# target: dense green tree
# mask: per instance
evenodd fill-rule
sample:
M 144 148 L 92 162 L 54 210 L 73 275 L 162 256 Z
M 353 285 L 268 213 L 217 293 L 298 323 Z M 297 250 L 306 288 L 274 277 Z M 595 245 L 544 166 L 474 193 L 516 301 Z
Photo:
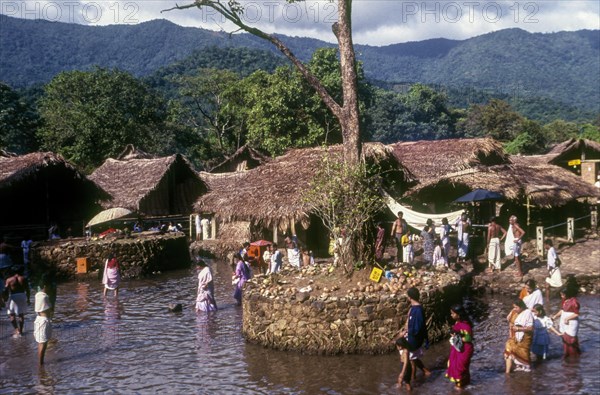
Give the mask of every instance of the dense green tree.
M 558 143 L 573 137 L 577 136 L 579 133 L 579 128 L 577 124 L 573 122 L 567 122 L 561 119 L 557 119 L 547 124 L 543 127 L 544 132 L 549 142 L 554 143 Z
M 173 145 L 173 133 L 166 129 L 167 110 L 165 101 L 154 91 L 127 72 L 97 68 L 89 72 L 74 71 L 59 73 L 45 88 L 45 93 L 40 102 L 39 109 L 45 124 L 38 132 L 43 148 L 60 153 L 68 159 L 89 170 L 101 164 L 106 158 L 117 156 L 128 143 L 152 153 L 163 153 Z
M 415 84 L 404 94 L 387 91 L 378 90 L 374 96 L 373 105 L 369 110 L 372 134 L 374 140 L 386 143 L 401 141 L 425 139 L 429 140 L 455 137 L 455 113 L 448 107 L 446 95 L 422 84 Z
M 263 149 L 277 156 L 292 147 L 304 147 L 325 144 L 339 143 L 343 141 L 341 129 L 338 121 L 324 104 L 320 97 L 304 79 L 302 75 L 291 67 L 281 67 L 271 74 L 260 71 L 243 80 L 246 93 L 248 140 L 252 145 Z M 334 99 L 341 100 L 343 93 L 338 54 L 336 48 L 321 48 L 316 51 L 307 65 L 309 72 L 318 78 Z M 360 107 L 366 109 L 366 104 L 370 99 L 371 87 L 362 80 L 362 69 L 359 64 L 357 71 L 360 79 L 359 83 Z
M 35 134 L 40 122 L 38 114 L 19 94 L 6 84 L 0 82 L 0 149 L 4 149 L 11 152 L 22 154 L 37 150 L 38 145 Z
M 309 111 L 313 106 L 310 93 L 308 97 L 304 84 L 295 75 L 292 69 L 286 67 L 277 69 L 273 75 L 259 71 L 246 78 L 243 83 L 246 91 L 248 140 L 252 145 L 263 149 L 273 155 L 279 155 L 292 147 L 304 147 L 323 142 L 323 130 Z
M 509 104 L 501 100 L 495 99 L 491 99 L 487 105 L 474 105 L 469 108 L 466 117 L 459 122 L 458 128 L 467 137 L 477 137 L 488 136 L 500 141 L 509 141 L 518 136 L 521 132 L 524 119 L 521 115 L 513 111 Z
M 336 100 L 319 79 L 310 70 L 277 36 L 265 32 L 246 23 L 244 19 L 244 4 L 237 0 L 231 0 L 224 2 L 217 0 L 200 0 L 184 5 L 176 5 L 171 9 L 187 9 L 191 8 L 206 9 L 212 9 L 217 12 L 240 29 L 271 43 L 289 60 L 300 73 L 305 81 L 313 88 L 338 121 L 343 138 L 344 158 L 348 163 L 357 164 L 362 156 L 358 88 L 358 77 L 354 46 L 352 36 L 352 0 L 337 0 L 337 20 L 332 26 L 332 30 L 337 40 L 340 57 L 340 72 L 342 84 L 342 100 Z
M 545 153 L 547 149 L 548 140 L 541 126 L 535 121 L 524 119 L 522 122 L 522 128 L 520 133 L 511 141 L 505 144 L 506 151 L 510 154 L 521 154 L 528 155 Z
M 243 108 L 244 104 L 243 93 L 240 83 L 240 77 L 235 73 L 229 70 L 207 69 L 198 69 L 197 74 L 177 77 L 176 82 L 179 87 L 180 100 L 183 110 L 179 119 L 187 126 L 194 130 L 201 138 L 213 145 L 216 151 L 225 156 L 232 153 L 245 143 L 244 138 L 244 128 L 245 120 Z

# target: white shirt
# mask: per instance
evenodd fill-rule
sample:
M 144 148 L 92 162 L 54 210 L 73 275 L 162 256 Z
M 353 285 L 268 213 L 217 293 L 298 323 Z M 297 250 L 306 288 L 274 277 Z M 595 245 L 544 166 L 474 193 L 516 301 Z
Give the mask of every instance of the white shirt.
M 536 304 L 540 304 L 543 305 L 543 297 L 542 293 L 540 289 L 535 289 L 532 293 L 528 295 L 523 298 L 523 301 L 527 307 L 527 308 L 531 310 Z

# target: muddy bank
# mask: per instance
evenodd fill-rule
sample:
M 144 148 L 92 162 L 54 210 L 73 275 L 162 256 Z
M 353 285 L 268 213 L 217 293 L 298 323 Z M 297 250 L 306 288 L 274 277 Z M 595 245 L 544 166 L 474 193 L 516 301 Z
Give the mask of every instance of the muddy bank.
M 536 255 L 531 241 L 527 246 L 523 267 L 524 277 L 519 277 L 512 257 L 504 258 L 501 272 L 489 273 L 484 270 L 487 266 L 487 262 L 481 257 L 477 268 L 472 276 L 473 288 L 486 293 L 498 293 L 512 296 L 516 296 L 523 287 L 524 282 L 533 278 L 541 289 L 545 286 L 545 280 L 548 275 L 545 261 Z M 564 281 L 569 276 L 573 276 L 577 281 L 580 287 L 580 293 L 594 295 L 600 293 L 600 238 L 596 235 L 589 235 L 577 241 L 571 245 L 557 238 L 554 242 L 562 263 L 560 269 Z M 557 296 L 559 289 L 551 289 L 551 295 Z

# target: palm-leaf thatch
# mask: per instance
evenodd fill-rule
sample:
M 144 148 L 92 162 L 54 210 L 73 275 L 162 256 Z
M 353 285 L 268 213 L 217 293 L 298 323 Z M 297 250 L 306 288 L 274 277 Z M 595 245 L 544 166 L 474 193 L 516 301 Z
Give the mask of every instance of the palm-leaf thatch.
M 539 158 L 535 156 L 510 156 L 513 163 L 514 174 L 522 185 L 523 190 L 523 194 L 529 198 L 530 202 L 539 207 L 550 207 L 561 206 L 573 200 L 579 200 L 587 198 L 597 198 L 600 196 L 597 188 L 581 179 L 580 177 L 569 171 L 557 166 L 543 162 L 544 158 Z
M 482 166 L 488 166 L 511 163 L 508 156 L 504 151 L 500 143 L 490 138 L 477 138 L 475 139 L 453 139 L 406 142 L 400 142 L 390 145 L 398 161 L 408 168 L 417 178 L 419 182 L 424 184 L 435 182 L 444 176 L 455 173 L 460 174 Z
M 195 211 L 215 214 L 219 218 L 225 222 L 242 220 L 268 227 L 276 225 L 283 231 L 293 222 L 307 226 L 309 221 L 309 208 L 302 200 L 303 190 L 309 186 L 320 165 L 323 158 L 328 153 L 341 158 L 343 146 L 337 145 L 325 148 L 293 149 L 261 166 L 243 173 L 216 174 L 202 173 L 202 177 L 209 185 L 209 192 L 198 199 L 194 207 Z M 405 168 L 398 163 L 389 148 L 379 143 L 369 143 L 364 145 L 364 151 L 367 161 L 371 161 L 388 170 L 386 177 L 395 178 L 403 187 L 414 178 Z
M 74 220 L 82 220 L 98 209 L 97 201 L 108 197 L 107 193 L 87 178 L 60 155 L 50 152 L 36 152 L 19 156 L 0 156 L 0 199 L 4 204 L 6 209 L 0 213 L 0 223 L 4 225 L 13 224 L 46 224 L 52 221 L 68 222 Z
M 103 208 L 124 207 L 145 215 L 160 215 L 187 214 L 191 212 L 193 202 L 208 188 L 185 158 L 178 154 L 166 157 L 150 159 L 136 159 L 122 160 L 108 159 L 88 177 L 111 195 L 111 199 L 102 202 Z
M 261 165 L 270 160 L 270 157 L 261 153 L 247 144 L 241 147 L 233 154 L 224 161 L 214 167 L 209 171 L 212 173 L 218 173 L 233 172 L 246 171 Z
M 571 138 L 555 146 L 548 154 L 553 156 L 550 158 L 550 162 L 556 165 L 566 166 L 568 161 L 575 159 L 584 159 L 589 160 L 596 159 L 600 159 L 600 143 L 591 140 Z
M 465 189 L 472 190 L 479 188 L 485 189 L 504 194 L 507 200 L 524 203 L 528 200 L 530 204 L 543 208 L 558 207 L 566 204 L 570 201 L 598 197 L 598 192 L 593 186 L 583 181 L 576 175 L 560 167 L 547 163 L 545 156 L 510 156 L 511 163 L 473 169 L 466 171 L 461 174 L 451 173 L 436 179 L 431 179 L 411 189 L 407 195 L 408 198 L 427 200 L 442 196 L 449 201 L 463 193 Z
M 62 167 L 72 173 L 73 178 L 83 179 L 85 178 L 75 167 L 64 159 L 61 155 L 50 152 L 36 152 L 24 155 L 16 156 L 9 154 L 0 156 L 0 188 L 5 188 L 10 187 L 13 183 L 18 182 L 37 173 L 43 169 L 53 167 Z

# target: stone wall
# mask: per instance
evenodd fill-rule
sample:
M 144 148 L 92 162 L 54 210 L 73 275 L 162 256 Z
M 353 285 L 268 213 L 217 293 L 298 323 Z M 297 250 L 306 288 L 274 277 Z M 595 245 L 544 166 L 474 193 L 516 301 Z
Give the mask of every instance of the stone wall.
M 375 293 L 352 297 L 331 297 L 323 298 L 311 296 L 307 293 L 299 292 L 288 298 L 261 295 L 261 287 L 249 282 L 244 290 L 243 305 L 243 334 L 248 341 L 272 348 L 283 350 L 293 350 L 311 354 L 361 353 L 370 354 L 386 353 L 394 349 L 391 340 L 405 324 L 409 306 L 409 302 L 405 295 Z M 449 330 L 449 309 L 452 304 L 461 302 L 465 285 L 461 283 L 421 292 L 421 302 L 425 309 L 428 320 L 428 332 L 431 343 L 447 337 Z
M 163 271 L 187 267 L 190 263 L 187 240 L 185 235 L 181 234 L 153 235 L 136 235 L 128 238 L 88 241 L 84 238 L 68 239 L 44 243 L 34 247 L 32 251 L 32 267 L 35 272 L 39 273 L 50 268 L 56 270 L 57 278 L 68 279 L 78 277 L 76 258 L 86 257 L 89 269 L 88 275 L 100 276 L 104 267 L 105 260 L 109 252 L 114 252 L 120 264 L 122 276 L 126 278 L 138 277 L 159 271 Z

